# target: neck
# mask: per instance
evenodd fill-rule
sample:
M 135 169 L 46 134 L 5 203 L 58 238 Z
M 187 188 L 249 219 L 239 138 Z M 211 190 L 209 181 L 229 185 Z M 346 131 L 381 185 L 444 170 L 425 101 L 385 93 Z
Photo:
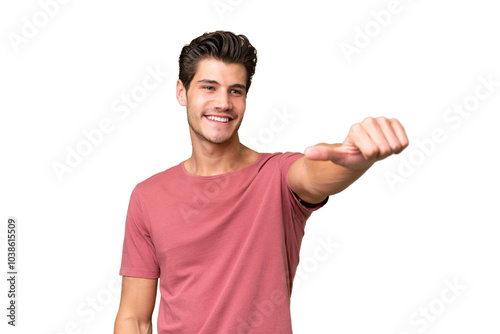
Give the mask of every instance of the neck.
M 239 138 L 237 132 L 232 139 L 224 143 L 216 144 L 205 141 L 197 140 L 193 140 L 196 134 L 191 133 L 192 145 L 192 154 L 190 158 L 184 162 L 184 166 L 188 173 L 200 176 L 211 176 L 226 173 L 243 167 L 255 161 L 259 154 L 239 142 Z

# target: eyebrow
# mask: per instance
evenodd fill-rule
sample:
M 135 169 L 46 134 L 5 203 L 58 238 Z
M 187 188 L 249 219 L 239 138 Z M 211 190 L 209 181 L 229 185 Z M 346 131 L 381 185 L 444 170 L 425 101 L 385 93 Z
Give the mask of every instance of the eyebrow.
M 202 79 L 196 82 L 199 84 L 210 84 L 220 86 L 220 83 L 215 80 L 207 79 Z M 243 84 L 238 83 L 236 84 L 230 85 L 231 88 L 239 88 L 245 90 L 246 90 L 246 86 Z

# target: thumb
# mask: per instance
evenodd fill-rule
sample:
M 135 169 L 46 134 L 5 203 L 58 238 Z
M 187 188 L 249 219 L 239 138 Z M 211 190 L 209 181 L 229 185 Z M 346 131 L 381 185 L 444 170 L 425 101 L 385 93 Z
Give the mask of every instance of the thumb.
M 304 153 L 306 158 L 312 160 L 326 161 L 329 160 L 335 162 L 341 160 L 343 156 L 343 153 L 340 148 L 343 144 L 331 144 L 322 143 L 306 148 Z

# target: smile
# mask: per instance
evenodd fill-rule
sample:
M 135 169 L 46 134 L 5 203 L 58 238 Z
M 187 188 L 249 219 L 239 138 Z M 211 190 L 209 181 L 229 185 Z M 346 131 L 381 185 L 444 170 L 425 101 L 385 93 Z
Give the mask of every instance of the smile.
M 220 123 L 227 123 L 231 120 L 230 119 L 225 117 L 209 116 L 204 116 L 208 119 L 212 121 L 214 121 Z

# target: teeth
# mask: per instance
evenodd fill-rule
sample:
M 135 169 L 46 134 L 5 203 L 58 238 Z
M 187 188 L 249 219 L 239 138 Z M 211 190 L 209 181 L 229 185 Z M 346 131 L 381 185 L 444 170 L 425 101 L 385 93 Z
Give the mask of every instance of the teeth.
M 207 116 L 208 119 L 220 122 L 225 122 L 223 123 L 229 122 L 229 118 L 218 117 L 214 116 Z

